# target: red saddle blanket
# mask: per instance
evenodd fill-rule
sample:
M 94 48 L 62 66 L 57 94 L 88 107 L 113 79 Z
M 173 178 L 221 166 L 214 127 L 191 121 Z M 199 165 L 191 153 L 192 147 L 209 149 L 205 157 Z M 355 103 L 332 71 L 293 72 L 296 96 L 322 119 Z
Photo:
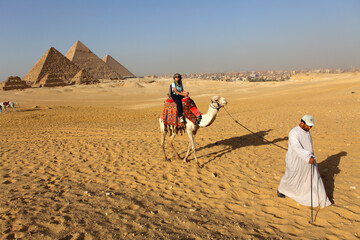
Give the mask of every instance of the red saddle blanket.
M 179 126 L 179 127 L 183 126 L 183 123 L 180 123 L 180 119 L 177 115 L 177 108 L 175 102 L 171 99 L 167 99 L 164 103 L 164 108 L 161 115 L 161 119 L 162 119 L 165 125 L 172 125 Z M 197 108 L 194 102 L 191 98 L 187 97 L 182 99 L 183 109 L 183 115 L 195 124 L 196 124 L 200 117 L 201 113 Z

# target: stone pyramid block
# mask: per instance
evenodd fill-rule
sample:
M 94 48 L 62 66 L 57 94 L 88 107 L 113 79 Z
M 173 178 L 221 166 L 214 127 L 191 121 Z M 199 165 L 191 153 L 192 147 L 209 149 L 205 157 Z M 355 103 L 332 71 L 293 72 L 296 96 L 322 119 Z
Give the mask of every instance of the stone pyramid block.
M 109 55 L 106 55 L 103 59 L 104 62 L 111 67 L 114 71 L 120 75 L 125 78 L 128 78 L 137 77 L 133 74 L 127 69 L 117 61 Z
M 30 84 L 38 84 L 47 74 L 54 75 L 68 82 L 80 71 L 80 68 L 78 67 L 58 51 L 55 48 L 51 47 L 38 61 L 32 68 L 24 77 L 23 80 L 27 81 Z
M 98 57 L 87 47 L 81 42 L 77 41 L 69 50 L 65 56 L 80 68 L 84 69 L 91 74 L 97 79 L 122 79 L 122 76 L 115 72 L 114 70 Z

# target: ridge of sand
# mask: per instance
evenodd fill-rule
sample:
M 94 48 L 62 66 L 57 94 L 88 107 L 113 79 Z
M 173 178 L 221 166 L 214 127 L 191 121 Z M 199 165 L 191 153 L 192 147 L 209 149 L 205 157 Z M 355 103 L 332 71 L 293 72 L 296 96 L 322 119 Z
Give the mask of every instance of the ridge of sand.
M 168 145 L 166 149 L 172 162 L 163 161 L 158 120 L 171 79 L 152 82 L 147 79 L 131 79 L 132 86 L 125 87 L 122 80 L 94 85 L 60 87 L 52 89 L 31 89 L 1 92 L 1 98 L 18 101 L 21 107 L 15 112 L 0 113 L 0 159 L 0 239 L 239 239 L 358 239 L 360 235 L 360 192 L 360 151 L 360 113 L 357 107 L 360 103 L 360 78 L 354 77 L 326 76 L 327 79 L 266 83 L 233 83 L 184 79 L 184 86 L 193 98 L 201 112 L 206 112 L 209 106 L 210 96 L 217 95 L 226 97 L 229 103 L 226 109 L 234 118 L 259 135 L 286 148 L 288 132 L 296 125 L 303 114 L 312 114 L 315 118 L 316 125 L 311 131 L 319 168 L 328 195 L 336 204 L 332 206 L 314 210 L 315 224 L 310 224 L 310 208 L 302 206 L 288 198 L 282 199 L 276 197 L 276 189 L 285 170 L 285 151 L 270 144 L 239 126 L 221 109 L 216 120 L 210 127 L 200 129 L 196 137 L 197 155 L 204 168 L 197 168 L 192 155 L 188 164 L 177 159 Z M 188 136 L 177 136 L 173 145 L 183 157 L 188 143 Z M 135 84 L 141 84 L 144 88 L 137 88 Z

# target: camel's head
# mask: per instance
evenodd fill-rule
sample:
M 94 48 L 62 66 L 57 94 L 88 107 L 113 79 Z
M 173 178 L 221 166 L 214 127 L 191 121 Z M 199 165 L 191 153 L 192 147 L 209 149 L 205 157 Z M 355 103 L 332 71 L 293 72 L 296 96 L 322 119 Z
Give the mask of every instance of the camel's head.
M 219 109 L 222 107 L 226 106 L 227 102 L 228 101 L 224 98 L 219 96 L 215 96 L 211 98 L 211 103 L 214 108 Z

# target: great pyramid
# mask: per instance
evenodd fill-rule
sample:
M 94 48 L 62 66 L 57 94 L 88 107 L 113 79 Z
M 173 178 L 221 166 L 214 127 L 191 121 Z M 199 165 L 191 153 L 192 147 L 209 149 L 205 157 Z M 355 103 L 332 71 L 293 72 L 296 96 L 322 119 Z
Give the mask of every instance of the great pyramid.
M 32 68 L 24 77 L 23 80 L 27 81 L 30 84 L 38 84 L 47 74 L 54 75 L 66 82 L 70 82 L 70 81 L 81 69 L 78 67 L 58 51 L 53 47 L 51 47 L 38 61 Z
M 111 67 L 114 71 L 120 75 L 125 78 L 129 78 L 134 77 L 136 76 L 133 74 L 127 69 L 117 61 L 109 55 L 106 55 L 103 59 L 104 62 Z
M 25 89 L 31 87 L 27 85 L 26 81 L 22 80 L 21 79 L 20 77 L 16 76 L 10 76 L 3 84 L 3 90 L 8 90 L 21 89 Z
M 71 61 L 79 67 L 85 70 L 91 74 L 97 79 L 122 79 L 122 76 L 118 74 L 110 67 L 92 52 L 82 43 L 78 40 L 69 50 L 65 56 Z

